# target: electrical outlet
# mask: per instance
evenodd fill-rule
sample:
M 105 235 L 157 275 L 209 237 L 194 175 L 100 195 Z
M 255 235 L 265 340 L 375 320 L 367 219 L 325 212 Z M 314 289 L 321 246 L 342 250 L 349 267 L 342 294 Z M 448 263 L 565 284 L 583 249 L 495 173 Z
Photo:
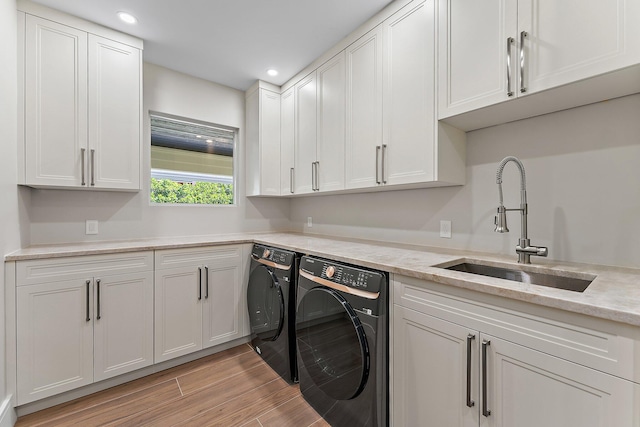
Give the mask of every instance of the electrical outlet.
M 307 218 L 307 227 L 311 228 L 313 226 L 312 217 L 310 216 L 308 217 Z
M 96 220 L 86 220 L 86 234 L 89 235 L 97 235 L 98 233 L 98 221 Z
M 447 220 L 441 220 L 440 223 L 440 237 L 443 238 L 451 238 L 452 236 L 452 225 L 451 221 Z

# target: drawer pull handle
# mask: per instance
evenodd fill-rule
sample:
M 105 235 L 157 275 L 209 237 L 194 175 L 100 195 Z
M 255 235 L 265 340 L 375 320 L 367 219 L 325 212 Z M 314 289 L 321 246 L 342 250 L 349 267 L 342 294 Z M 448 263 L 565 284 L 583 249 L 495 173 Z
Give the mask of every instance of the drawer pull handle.
M 95 186 L 95 150 L 91 148 L 91 186 Z
M 100 288 L 101 280 L 99 279 L 96 280 L 97 298 L 97 313 L 96 317 L 98 320 L 101 319 L 101 301 Z
M 201 300 L 202 298 L 202 268 L 200 267 L 198 267 L 198 300 Z
M 482 345 L 482 398 L 483 402 L 482 407 L 482 412 L 483 416 L 487 417 L 491 415 L 491 411 L 488 409 L 487 394 L 487 381 L 488 383 L 487 374 L 487 349 L 491 342 L 487 340 L 483 340 Z
M 81 148 L 81 185 L 84 186 L 86 185 L 85 174 L 85 153 L 86 149 L 85 148 Z
M 512 67 L 512 58 L 511 56 L 512 46 L 515 40 L 510 36 L 507 40 L 507 93 L 508 97 L 513 97 L 514 93 L 512 89 L 512 77 L 511 73 Z
M 520 33 L 520 93 L 526 93 L 527 89 L 524 82 L 525 55 L 525 51 L 524 46 L 525 40 L 528 36 L 528 34 L 525 30 Z
M 85 284 L 86 284 L 86 319 L 84 319 L 88 322 L 91 320 L 90 315 L 90 287 L 91 281 L 87 280 Z
M 475 335 L 469 333 L 466 340 L 467 348 L 466 371 L 466 404 L 468 407 L 472 407 L 476 404 L 471 398 L 471 351 L 472 341 L 475 340 Z
M 206 266 L 204 267 L 205 271 L 205 299 L 208 299 L 209 295 L 209 270 L 208 266 Z

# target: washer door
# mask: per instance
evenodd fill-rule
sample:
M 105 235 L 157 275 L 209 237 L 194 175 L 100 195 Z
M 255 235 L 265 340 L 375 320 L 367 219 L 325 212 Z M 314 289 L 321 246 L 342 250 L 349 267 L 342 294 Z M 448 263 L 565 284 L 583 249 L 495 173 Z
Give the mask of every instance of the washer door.
M 307 292 L 302 298 L 297 308 L 296 329 L 298 348 L 301 361 L 315 385 L 334 400 L 349 400 L 359 395 L 365 386 L 369 371 L 369 352 L 365 333 L 357 315 L 349 303 L 337 291 L 324 287 L 316 287 Z
M 257 337 L 263 341 L 273 341 L 277 340 L 281 333 L 284 325 L 285 305 L 283 292 L 278 280 L 274 273 L 267 267 L 263 265 L 258 265 L 252 269 L 248 283 L 247 295 L 247 299 L 251 331 L 252 335 Z

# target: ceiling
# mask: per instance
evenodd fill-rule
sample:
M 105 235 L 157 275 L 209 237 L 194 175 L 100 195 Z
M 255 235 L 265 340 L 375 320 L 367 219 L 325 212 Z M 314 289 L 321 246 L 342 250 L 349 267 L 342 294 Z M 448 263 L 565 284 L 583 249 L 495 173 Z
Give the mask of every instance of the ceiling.
M 36 2 L 144 39 L 144 60 L 168 68 L 244 91 L 258 79 L 281 85 L 393 0 L 125 0 L 34 0 Z M 121 22 L 115 14 L 119 11 L 129 12 L 138 18 L 138 23 L 132 26 Z M 265 71 L 274 67 L 280 74 L 271 78 Z

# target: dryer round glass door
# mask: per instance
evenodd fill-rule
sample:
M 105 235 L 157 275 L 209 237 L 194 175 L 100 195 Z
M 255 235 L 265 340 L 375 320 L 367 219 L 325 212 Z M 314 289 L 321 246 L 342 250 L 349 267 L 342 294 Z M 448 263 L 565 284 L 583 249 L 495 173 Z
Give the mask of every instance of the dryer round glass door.
M 263 341 L 275 341 L 283 330 L 285 311 L 285 302 L 282 288 L 277 278 L 270 269 L 262 265 L 257 265 L 250 273 L 247 292 L 248 296 L 247 299 L 251 331 L 253 336 L 256 336 Z
M 336 400 L 349 400 L 359 395 L 367 381 L 369 369 L 369 353 L 365 333 L 355 312 L 346 300 L 336 292 L 326 287 L 318 287 L 310 290 L 302 298 L 297 308 L 296 329 L 298 349 L 302 362 L 313 382 L 326 394 Z

